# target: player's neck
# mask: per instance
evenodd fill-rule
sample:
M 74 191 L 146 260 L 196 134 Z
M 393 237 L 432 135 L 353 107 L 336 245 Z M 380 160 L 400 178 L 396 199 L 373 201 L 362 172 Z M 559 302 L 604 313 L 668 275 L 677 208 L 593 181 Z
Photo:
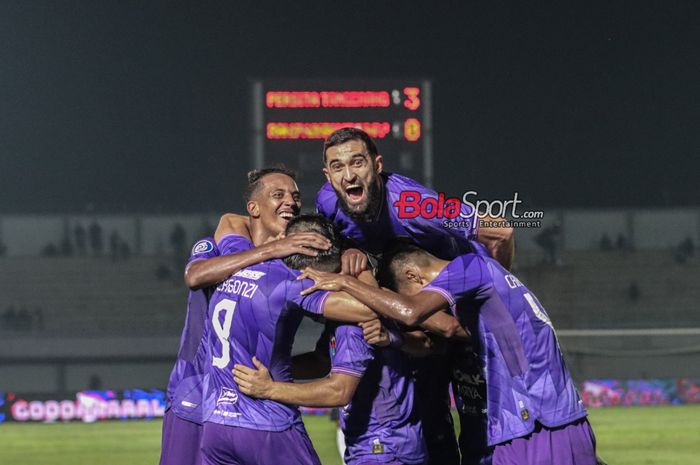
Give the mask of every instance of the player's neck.
M 272 240 L 277 238 L 271 232 L 264 227 L 259 219 L 251 218 L 250 223 L 250 230 L 251 240 L 256 247 L 258 247 Z
M 435 258 L 435 259 L 431 261 L 430 265 L 424 270 L 425 277 L 429 282 L 435 279 L 450 262 L 443 260 Z

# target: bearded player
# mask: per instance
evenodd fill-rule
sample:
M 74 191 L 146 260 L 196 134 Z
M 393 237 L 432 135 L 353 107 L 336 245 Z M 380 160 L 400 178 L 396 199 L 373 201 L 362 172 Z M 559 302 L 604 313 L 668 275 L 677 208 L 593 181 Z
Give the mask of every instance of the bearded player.
M 440 218 L 399 218 L 395 203 L 399 201 L 402 193 L 408 191 L 418 193 L 424 198 L 438 198 L 435 192 L 404 176 L 383 172 L 383 159 L 374 142 L 365 132 L 354 128 L 343 128 L 330 135 L 324 143 L 323 171 L 328 181 L 317 195 L 317 210 L 336 224 L 344 235 L 351 239 L 362 249 L 376 257 L 400 238 L 416 244 L 443 259 L 450 260 L 462 254 L 474 251 L 495 257 L 505 266 L 509 268 L 513 254 L 513 232 L 511 228 L 479 228 L 476 213 L 463 204 L 462 209 L 465 219 L 459 227 L 445 228 Z M 450 411 L 449 387 L 451 372 L 448 359 L 444 357 L 428 357 L 415 360 L 418 368 L 416 389 L 421 400 L 422 414 L 431 465 L 447 465 L 459 463 L 459 454 Z
M 595 439 L 579 395 L 564 362 L 552 324 L 546 312 L 532 292 L 494 260 L 473 254 L 465 254 L 451 261 L 442 260 L 417 247 L 406 245 L 386 257 L 383 274 L 386 282 L 401 294 L 368 286 L 351 277 L 328 274 L 310 270 L 305 274 L 317 283 L 303 293 L 321 289 L 348 292 L 359 300 L 371 303 L 374 310 L 386 316 L 411 325 L 444 308 L 450 308 L 462 325 L 469 329 L 475 340 L 475 347 L 485 379 L 487 420 L 485 426 L 493 465 L 596 465 Z M 472 439 L 463 433 L 459 439 L 464 445 Z

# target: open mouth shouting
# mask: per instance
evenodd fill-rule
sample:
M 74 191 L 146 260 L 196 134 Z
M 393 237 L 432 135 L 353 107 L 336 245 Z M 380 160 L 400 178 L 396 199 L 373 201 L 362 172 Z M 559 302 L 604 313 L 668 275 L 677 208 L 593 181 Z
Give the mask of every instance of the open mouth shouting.
M 366 190 L 363 185 L 355 183 L 347 185 L 344 190 L 345 192 L 347 201 L 349 205 L 356 206 L 360 205 L 364 200 L 366 196 Z

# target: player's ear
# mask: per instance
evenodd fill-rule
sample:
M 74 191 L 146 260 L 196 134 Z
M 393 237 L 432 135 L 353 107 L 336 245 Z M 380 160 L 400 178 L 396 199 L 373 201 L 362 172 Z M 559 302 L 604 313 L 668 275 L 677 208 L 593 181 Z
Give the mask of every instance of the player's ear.
M 422 280 L 419 271 L 416 267 L 412 265 L 408 265 L 405 270 L 404 272 L 406 279 L 410 282 L 421 284 L 422 284 Z
M 258 218 L 260 215 L 259 207 L 256 201 L 250 200 L 249 200 L 246 205 L 249 216 L 254 218 Z
M 322 170 L 328 182 L 331 182 L 331 179 L 329 174 L 329 170 L 324 166 L 324 168 Z
M 382 172 L 383 170 L 383 159 L 381 155 L 377 154 L 374 159 L 374 164 L 376 173 L 378 174 Z

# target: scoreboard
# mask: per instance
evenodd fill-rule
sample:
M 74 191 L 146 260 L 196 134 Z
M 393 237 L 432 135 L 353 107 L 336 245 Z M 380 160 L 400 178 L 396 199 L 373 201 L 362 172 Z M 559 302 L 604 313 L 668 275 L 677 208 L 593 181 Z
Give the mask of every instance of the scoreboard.
M 357 127 L 368 133 L 375 141 L 384 161 L 385 170 L 398 172 L 428 185 L 432 185 L 432 144 L 431 81 L 414 79 L 272 79 L 252 81 L 252 138 L 253 168 L 258 168 L 283 164 L 299 173 L 298 181 L 306 208 L 313 207 L 315 194 L 325 181 L 322 171 L 323 140 L 332 132 L 343 127 Z

